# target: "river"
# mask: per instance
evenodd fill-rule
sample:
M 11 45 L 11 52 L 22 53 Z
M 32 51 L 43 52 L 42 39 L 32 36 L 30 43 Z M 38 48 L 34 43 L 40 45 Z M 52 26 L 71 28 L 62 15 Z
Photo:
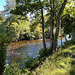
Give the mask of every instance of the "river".
M 10 43 L 9 48 L 8 46 L 7 53 L 6 64 L 9 64 L 15 61 L 17 62 L 21 62 L 19 63 L 26 61 L 29 57 L 36 58 L 38 55 L 39 57 L 39 52 L 41 48 L 43 48 L 42 40 L 32 40 L 30 41 L 19 41 Z M 48 38 L 46 41 L 46 46 L 47 48 L 50 47 L 50 42 Z M 61 45 L 61 40 L 58 41 L 58 46 Z M 63 45 L 65 41 L 64 37 L 62 41 L 63 43 Z M 71 38 L 67 38 L 67 40 L 71 40 Z

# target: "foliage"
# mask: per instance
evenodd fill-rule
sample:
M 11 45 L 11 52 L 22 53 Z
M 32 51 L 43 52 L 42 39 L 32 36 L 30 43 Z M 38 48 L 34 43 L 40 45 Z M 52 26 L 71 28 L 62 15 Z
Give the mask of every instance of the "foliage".
M 68 34 L 72 33 L 72 31 L 74 27 L 74 22 L 75 18 L 68 14 L 65 14 L 62 18 L 62 28 L 64 29 L 64 33 Z
M 68 45 L 67 46 L 71 44 L 75 44 L 75 42 L 73 40 L 69 40 L 71 41 L 64 42 L 64 45 Z
M 0 74 L 2 75 L 3 71 L 4 71 L 4 67 L 6 59 L 6 52 L 7 44 L 5 43 L 9 42 L 7 37 L 6 34 L 2 33 L 0 33 L 0 66 L 1 64 L 0 69 Z
M 8 38 L 6 34 L 4 33 L 0 33 L 0 43 L 1 45 L 8 42 Z
M 0 11 L 0 21 L 4 21 L 6 18 L 3 12 Z
M 67 0 L 69 1 L 66 6 L 65 9 L 65 10 L 62 17 L 62 22 L 61 22 L 63 30 L 65 34 L 69 34 L 72 35 L 72 38 L 75 42 L 75 35 L 74 37 L 75 33 L 75 29 L 74 31 L 75 27 L 74 24 L 75 26 L 75 21 L 74 23 L 75 19 L 75 12 L 74 14 L 75 10 L 74 11 L 75 7 L 75 1 L 74 0 L 72 1 Z
M 3 73 L 4 69 L 4 67 L 6 59 L 6 45 L 0 45 L 0 66 L 1 64 L 0 69 L 0 74 Z
M 47 56 L 51 55 L 49 54 L 51 53 L 49 48 L 48 47 L 46 51 L 45 52 L 42 48 L 39 52 L 40 58 Z
M 6 64 L 5 67 L 4 74 L 2 75 L 30 75 L 32 73 L 27 69 L 21 69 L 20 64 L 21 63 L 12 62 L 14 63 L 9 64 L 11 65 Z
M 21 71 L 20 68 L 19 63 L 14 63 L 16 62 L 12 63 L 9 67 L 8 64 L 6 64 L 4 72 L 4 75 L 21 75 Z
M 35 1 L 29 0 L 23 0 L 25 1 L 19 0 L 6 0 L 5 11 L 3 12 L 7 15 L 6 19 L 5 21 L 5 16 L 2 12 L 0 15 L 0 46 L 0 61 L 1 67 L 0 71 L 2 71 L 3 73 L 4 67 L 4 66 L 6 58 L 6 46 L 9 41 L 7 37 L 8 36 L 11 41 L 20 40 L 29 40 L 42 38 L 42 32 L 44 33 L 44 30 L 45 32 L 45 37 L 49 37 L 50 36 L 49 32 L 49 28 L 46 27 L 50 24 L 51 24 L 50 17 L 52 17 L 51 14 L 54 13 L 54 25 L 56 24 L 56 20 L 57 18 L 59 22 L 60 20 L 59 19 L 63 11 L 64 10 L 60 10 L 65 8 L 63 8 L 64 6 L 62 5 L 65 5 L 67 0 L 60 0 L 54 1 L 54 5 L 52 0 L 51 6 L 49 3 L 51 2 L 48 0 L 33 0 Z M 30 74 L 29 75 L 32 73 L 28 70 L 31 70 L 39 66 L 40 62 L 45 61 L 41 67 L 39 69 L 39 67 L 32 72 L 33 75 L 40 75 L 45 74 L 50 75 L 48 74 L 54 75 L 58 75 L 56 74 L 63 75 L 69 75 L 69 72 L 72 74 L 73 71 L 74 74 L 74 70 L 73 67 L 71 72 L 70 72 L 71 68 L 71 62 L 72 50 L 69 49 L 75 49 L 75 48 L 73 45 L 72 47 L 64 49 L 66 50 L 59 51 L 53 55 L 51 57 L 50 54 L 50 50 L 48 49 L 45 51 L 44 52 L 42 48 L 40 52 L 39 51 L 40 57 L 35 59 L 34 60 L 31 56 L 27 61 L 24 62 L 25 66 L 26 69 L 21 70 L 18 63 L 13 63 L 9 66 L 6 66 L 4 74 L 9 75 L 24 75 L 24 71 L 26 75 Z M 64 30 L 64 33 L 69 34 L 74 32 L 73 36 L 75 37 L 75 26 L 74 28 L 75 21 L 74 23 L 75 18 L 73 10 L 75 8 L 74 6 L 72 7 L 74 8 L 67 12 L 71 14 L 70 15 L 68 14 L 64 16 L 63 15 L 62 22 L 63 26 L 62 26 Z M 59 28 L 60 26 L 58 25 L 60 22 L 57 25 L 56 31 L 57 29 L 56 37 L 54 34 L 55 38 L 55 43 L 52 45 L 57 45 L 58 38 Z M 48 18 L 46 15 L 47 19 L 45 17 L 45 24 L 46 29 L 44 29 L 43 10 L 47 11 Z M 72 43 L 75 44 L 75 39 L 72 41 L 66 42 L 65 44 L 66 46 Z M 30 21 L 34 21 L 34 25 L 30 24 Z M 27 14 L 30 13 L 31 18 L 28 17 Z M 41 19 L 42 21 L 43 26 L 41 27 Z M 69 5 L 71 9 L 71 7 L 71 6 L 73 3 Z M 10 14 L 12 13 L 17 14 L 17 15 Z M 39 15 L 42 15 L 42 19 L 40 18 L 41 16 Z M 63 4 L 63 1 L 64 1 L 65 4 Z M 43 32 L 41 29 L 42 28 L 43 28 Z M 52 7 L 53 5 L 53 9 L 51 9 Z M 44 35 L 43 33 L 43 37 L 44 37 Z M 71 13 L 72 10 L 72 15 Z M 73 61 L 72 63 L 74 63 Z M 10 12 L 11 10 L 11 13 Z
M 39 62 L 38 58 L 35 58 L 29 57 L 28 60 L 24 61 L 23 63 L 25 64 L 25 68 L 32 69 L 38 66 L 38 65 L 40 61 Z
M 74 60 L 70 63 L 72 63 L 71 67 L 72 65 L 71 69 L 72 68 L 70 72 L 71 75 L 74 75 L 75 73 L 75 60 Z

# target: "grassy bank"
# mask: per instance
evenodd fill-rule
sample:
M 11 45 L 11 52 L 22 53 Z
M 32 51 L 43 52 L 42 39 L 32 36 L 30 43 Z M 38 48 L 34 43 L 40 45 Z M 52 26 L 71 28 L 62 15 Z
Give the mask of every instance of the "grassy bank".
M 75 58 L 72 58 L 73 53 L 75 49 L 75 45 L 71 46 L 69 46 L 69 47 L 61 50 L 53 55 L 48 57 L 48 59 L 47 57 L 44 63 L 43 61 L 43 64 L 40 68 L 40 66 L 33 71 L 32 74 L 35 75 L 75 75 L 75 60 L 72 60 Z
M 18 62 L 17 64 L 14 63 L 12 64 L 8 67 L 6 67 L 5 72 L 5 74 L 3 75 L 7 74 L 5 75 L 75 75 L 75 56 L 74 58 L 75 47 L 74 43 L 72 41 L 66 42 L 61 51 L 60 47 L 58 50 L 59 51 L 54 54 L 49 56 L 50 55 L 44 56 L 45 55 L 47 54 L 45 52 L 43 56 L 42 54 L 43 54 L 41 50 L 40 56 L 41 55 L 42 56 L 36 59 L 34 59 L 30 58 L 30 60 L 23 63 L 27 64 L 26 65 L 26 67 L 25 65 L 26 69 L 20 69 Z M 48 54 L 48 49 L 47 52 Z

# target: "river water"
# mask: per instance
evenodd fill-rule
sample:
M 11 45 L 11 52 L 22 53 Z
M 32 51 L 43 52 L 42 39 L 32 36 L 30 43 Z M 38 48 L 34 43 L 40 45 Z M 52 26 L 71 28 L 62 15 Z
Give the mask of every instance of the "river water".
M 20 63 L 27 60 L 29 57 L 36 58 L 38 55 L 39 57 L 39 52 L 41 48 L 43 48 L 42 40 L 33 40 L 29 41 L 22 41 L 14 42 L 10 43 L 10 44 L 7 50 L 7 55 L 6 64 L 9 64 L 15 61 L 17 62 L 21 62 Z M 50 47 L 50 42 L 48 38 L 46 41 L 46 46 L 47 48 Z M 58 41 L 58 46 L 61 45 L 61 40 Z M 63 40 L 62 41 L 64 45 L 65 40 L 63 37 Z M 71 40 L 71 38 L 66 39 L 69 40 Z

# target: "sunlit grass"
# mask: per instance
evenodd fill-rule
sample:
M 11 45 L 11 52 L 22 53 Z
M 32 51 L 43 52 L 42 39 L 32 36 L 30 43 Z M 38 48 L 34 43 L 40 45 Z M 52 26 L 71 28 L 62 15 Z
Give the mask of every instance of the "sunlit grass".
M 64 56 L 62 51 L 60 52 L 58 52 L 54 54 L 54 55 L 47 58 L 46 59 L 42 66 L 41 67 L 40 69 L 39 67 L 32 73 L 35 75 L 69 75 L 69 71 L 71 68 L 71 63 L 70 65 L 71 61 L 71 57 L 69 56 L 66 57 Z M 64 50 L 64 54 L 66 51 L 67 50 Z M 69 51 L 69 53 L 70 53 L 70 52 Z
M 72 56 L 75 50 L 75 45 L 69 45 L 71 46 L 67 46 L 67 48 L 60 50 L 51 56 L 50 55 L 47 59 L 46 57 L 45 63 L 44 61 L 42 66 L 35 69 L 32 73 L 34 75 L 74 75 L 75 73 L 75 65 L 74 67 L 75 63 L 75 60 L 72 59 Z

